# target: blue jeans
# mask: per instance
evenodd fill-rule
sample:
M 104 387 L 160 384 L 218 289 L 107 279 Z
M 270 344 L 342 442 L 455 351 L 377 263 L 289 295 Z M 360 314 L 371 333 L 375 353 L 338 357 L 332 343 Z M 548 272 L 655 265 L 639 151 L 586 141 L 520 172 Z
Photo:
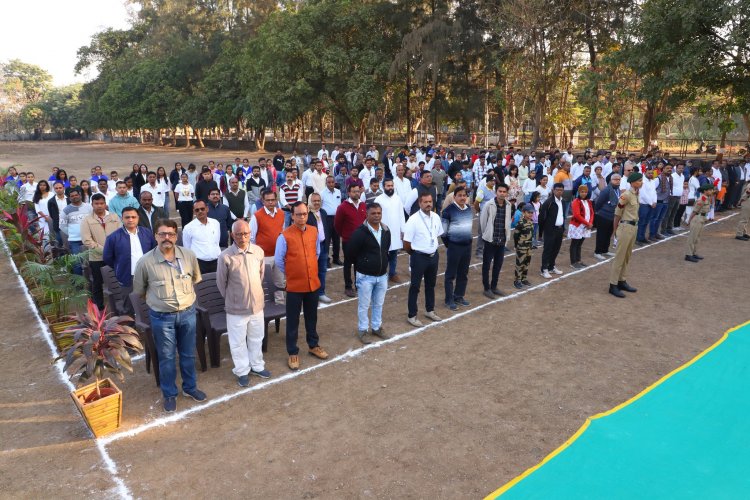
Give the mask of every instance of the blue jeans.
M 179 353 L 179 364 L 182 381 L 182 389 L 186 392 L 191 392 L 197 389 L 197 377 L 195 365 L 196 333 L 196 317 L 194 305 L 184 310 L 174 313 L 163 313 L 149 309 L 149 313 L 156 350 L 157 350 L 160 374 L 160 387 L 165 398 L 177 396 L 175 355 Z
M 652 218 L 650 222 L 649 233 L 652 238 L 659 233 L 660 226 L 667 213 L 668 206 L 668 202 L 662 203 L 657 202 L 656 206 L 653 210 Z
M 321 250 L 318 259 L 318 274 L 321 285 L 319 291 L 319 295 L 325 295 L 325 287 L 328 262 L 328 250 L 327 245 L 323 245 L 323 242 L 320 242 L 320 246 Z
M 388 251 L 389 269 L 388 276 L 391 277 L 395 276 L 397 273 L 398 250 Z
M 358 331 L 367 331 L 370 322 L 373 330 L 377 330 L 381 328 L 382 322 L 382 313 L 386 292 L 388 285 L 388 275 L 376 276 L 365 275 L 358 272 L 356 274 L 356 283 L 358 294 Z M 368 312 L 372 304 L 372 308 L 371 321 L 368 321 Z
M 79 254 L 85 249 L 81 241 L 70 241 L 68 242 L 70 253 L 73 254 Z M 82 275 L 82 268 L 80 264 L 75 264 L 73 267 L 73 273 L 78 275 Z
M 646 239 L 646 230 L 651 222 L 655 209 L 647 204 L 640 204 L 639 209 L 639 217 L 637 233 L 637 240 L 642 241 Z

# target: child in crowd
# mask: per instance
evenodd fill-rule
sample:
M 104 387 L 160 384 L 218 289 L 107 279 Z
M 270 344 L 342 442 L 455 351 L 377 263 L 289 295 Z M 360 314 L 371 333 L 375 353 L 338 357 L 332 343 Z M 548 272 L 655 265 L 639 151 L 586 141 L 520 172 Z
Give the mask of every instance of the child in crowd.
M 686 214 L 688 216 L 691 211 L 692 213 L 692 206 L 690 212 L 687 211 L 688 206 L 689 202 L 689 196 L 690 190 L 688 181 L 684 181 L 683 184 L 682 194 L 679 201 L 679 204 L 676 218 L 675 219 L 677 222 L 677 226 L 680 227 L 684 223 Z
M 522 211 L 522 216 L 516 225 L 513 234 L 514 243 L 516 251 L 516 261 L 514 287 L 520 290 L 524 286 L 531 286 L 531 283 L 527 280 L 528 268 L 531 260 L 533 232 L 534 232 L 532 219 L 534 214 L 534 207 L 530 204 L 524 204 Z

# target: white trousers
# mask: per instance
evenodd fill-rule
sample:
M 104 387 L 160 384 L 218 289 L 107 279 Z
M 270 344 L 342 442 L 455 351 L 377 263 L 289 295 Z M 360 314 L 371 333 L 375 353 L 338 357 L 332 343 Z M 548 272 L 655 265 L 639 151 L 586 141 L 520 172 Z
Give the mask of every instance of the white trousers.
M 246 375 L 252 370 L 261 372 L 264 368 L 264 361 L 262 351 L 262 343 L 264 335 L 264 313 L 261 311 L 256 314 L 238 315 L 226 314 L 229 345 L 234 366 L 233 372 L 237 377 Z

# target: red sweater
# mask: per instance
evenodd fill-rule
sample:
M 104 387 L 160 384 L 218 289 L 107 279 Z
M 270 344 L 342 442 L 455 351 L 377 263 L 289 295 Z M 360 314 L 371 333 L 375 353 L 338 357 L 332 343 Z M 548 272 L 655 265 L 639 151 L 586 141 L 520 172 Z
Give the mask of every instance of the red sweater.
M 363 224 L 366 219 L 366 202 L 360 201 L 358 209 L 348 200 L 341 203 L 337 209 L 334 219 L 334 228 L 344 242 L 347 242 L 356 228 Z
M 585 226 L 593 225 L 594 215 L 594 208 L 591 200 L 584 200 L 577 198 L 572 202 L 571 211 L 571 225 L 578 226 L 584 225 Z M 585 218 L 584 202 L 589 206 L 589 218 Z

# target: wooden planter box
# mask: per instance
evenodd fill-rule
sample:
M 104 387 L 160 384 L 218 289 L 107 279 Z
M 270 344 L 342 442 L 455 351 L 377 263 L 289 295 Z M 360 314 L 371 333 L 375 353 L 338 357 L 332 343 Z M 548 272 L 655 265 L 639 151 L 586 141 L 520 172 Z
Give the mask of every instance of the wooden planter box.
M 53 322 L 48 320 L 49 327 L 53 335 L 53 339 L 57 347 L 59 352 L 62 352 L 72 344 L 73 340 L 70 338 L 61 338 L 60 333 L 69 328 L 78 324 L 78 321 L 69 321 Z
M 99 382 L 99 388 L 110 387 L 116 390 L 116 394 L 111 395 L 90 403 L 83 402 L 88 395 L 96 390 L 97 381 L 93 383 L 71 392 L 71 396 L 79 410 L 95 437 L 100 437 L 110 433 L 118 429 L 121 423 L 122 413 L 122 393 L 118 387 L 113 383 L 111 379 L 107 378 Z

